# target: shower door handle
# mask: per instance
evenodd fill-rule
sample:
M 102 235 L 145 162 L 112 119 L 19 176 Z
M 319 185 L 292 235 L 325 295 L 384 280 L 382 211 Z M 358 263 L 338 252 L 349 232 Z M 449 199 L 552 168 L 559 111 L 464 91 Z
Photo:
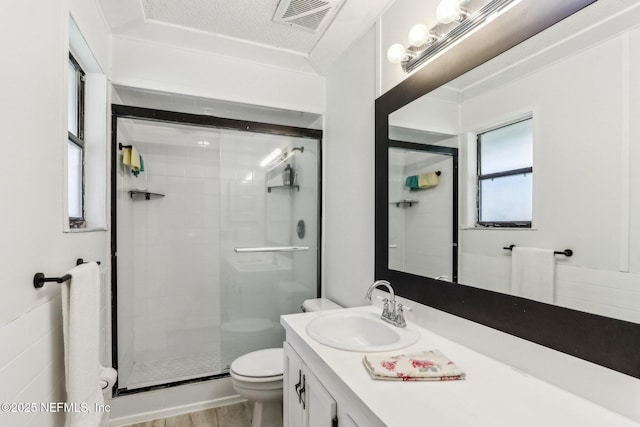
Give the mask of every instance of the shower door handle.
M 268 252 L 287 252 L 308 251 L 310 247 L 306 246 L 280 246 L 276 247 L 237 247 L 233 249 L 237 253 L 245 253 Z

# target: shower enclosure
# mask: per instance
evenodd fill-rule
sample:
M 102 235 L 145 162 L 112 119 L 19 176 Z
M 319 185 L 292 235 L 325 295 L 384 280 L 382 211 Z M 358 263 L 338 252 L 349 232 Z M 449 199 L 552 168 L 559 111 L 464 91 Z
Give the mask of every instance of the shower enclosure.
M 225 375 L 233 359 L 247 352 L 283 345 L 284 332 L 279 323 L 279 315 L 300 311 L 302 300 L 319 295 L 320 131 L 307 129 L 124 106 L 113 105 L 112 187 L 113 359 L 119 374 L 116 394 L 122 394 Z M 139 172 L 125 164 L 124 156 L 135 156 L 137 151 L 142 160 Z

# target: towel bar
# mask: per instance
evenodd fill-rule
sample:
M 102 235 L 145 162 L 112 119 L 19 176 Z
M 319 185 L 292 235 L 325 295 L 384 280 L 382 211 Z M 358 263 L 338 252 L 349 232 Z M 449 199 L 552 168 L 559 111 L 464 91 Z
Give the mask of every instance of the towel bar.
M 284 246 L 280 247 L 245 247 L 243 248 L 237 247 L 233 249 L 237 253 L 242 253 L 265 252 L 285 252 L 306 251 L 310 250 L 308 246 Z
M 125 148 L 132 148 L 132 145 L 124 145 L 121 143 L 118 144 L 119 150 L 123 150 Z
M 559 255 L 564 255 L 568 257 L 571 257 L 573 254 L 573 250 L 569 249 L 566 249 L 562 251 L 554 251 L 554 254 Z M 511 250 L 516 246 L 512 244 L 507 247 L 503 247 L 503 249 L 512 251 Z
M 76 266 L 80 265 L 84 263 L 85 263 L 83 259 L 84 258 L 78 258 L 76 261 Z M 100 265 L 101 265 L 101 262 L 100 261 L 96 261 L 97 264 Z
M 72 277 L 69 273 L 61 277 L 45 277 L 44 273 L 39 272 L 34 275 L 33 284 L 36 289 L 42 288 L 46 282 L 51 282 L 62 283 L 72 279 Z

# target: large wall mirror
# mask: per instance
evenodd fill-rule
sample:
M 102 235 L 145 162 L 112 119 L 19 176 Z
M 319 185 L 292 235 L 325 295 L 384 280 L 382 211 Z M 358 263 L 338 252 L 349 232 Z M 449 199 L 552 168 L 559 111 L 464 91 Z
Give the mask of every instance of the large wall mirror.
M 523 0 L 506 13 L 430 63 L 376 101 L 376 278 L 391 280 L 397 294 L 640 379 L 640 170 L 640 150 L 634 142 L 640 140 L 640 5 L 640 1 L 589 0 L 564 2 Z M 514 277 L 517 270 L 511 245 L 556 251 L 551 268 L 552 279 L 545 281 L 545 295 L 523 293 Z M 520 135 L 524 148 L 503 152 L 509 171 L 518 171 L 505 177 L 490 169 L 486 182 L 478 179 L 482 162 L 489 163 L 492 147 L 500 147 L 500 134 Z M 424 157 L 408 156 L 397 140 L 455 151 L 457 166 L 447 169 L 446 160 L 430 153 Z M 442 170 L 437 188 L 411 190 L 411 179 Z M 434 214 L 411 224 L 408 214 L 427 210 Z M 510 212 L 519 197 L 531 201 L 524 211 Z M 415 200 L 424 208 L 407 207 Z M 398 253 L 422 257 L 422 262 Z M 455 186 L 451 174 L 457 168 Z M 443 193 L 455 200 L 452 205 Z

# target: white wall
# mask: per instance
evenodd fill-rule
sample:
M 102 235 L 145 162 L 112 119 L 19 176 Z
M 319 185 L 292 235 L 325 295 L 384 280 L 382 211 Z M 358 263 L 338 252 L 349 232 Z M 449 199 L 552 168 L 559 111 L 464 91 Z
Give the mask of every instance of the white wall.
M 323 291 L 325 296 L 345 306 L 363 305 L 365 292 L 374 279 L 374 196 L 373 192 L 374 172 L 374 138 L 375 58 L 375 33 L 373 28 L 332 66 L 326 77 L 326 113 L 324 126 L 323 229 Z
M 634 30 L 631 42 L 626 34 L 603 42 L 515 81 L 465 100 L 461 105 L 461 127 L 463 132 L 473 132 L 500 123 L 528 111 L 533 113 L 534 127 L 534 214 L 532 230 L 463 229 L 460 233 L 460 281 L 505 293 L 510 293 L 511 256 L 501 248 L 510 244 L 556 249 L 570 248 L 575 252 L 571 258 L 556 257 L 555 304 L 640 323 L 640 295 L 631 283 L 638 281 L 640 272 L 636 264 L 629 268 L 629 251 L 622 251 L 637 234 L 629 234 L 629 225 L 620 222 L 628 214 L 631 226 L 637 228 L 637 215 L 629 214 L 628 205 L 638 206 L 639 191 L 628 191 L 629 177 L 625 172 L 625 165 L 634 164 L 639 160 L 625 153 L 623 133 L 629 134 L 629 117 L 622 113 L 639 92 L 629 92 L 629 80 L 622 75 L 632 76 L 631 81 L 637 80 L 627 67 L 627 57 L 637 50 L 638 30 Z M 636 257 L 637 246 L 632 246 L 631 257 Z M 638 133 L 630 133 L 632 142 Z
M 324 288 L 325 296 L 349 306 L 364 304 L 362 295 L 373 276 L 373 212 L 370 204 L 373 200 L 372 182 L 368 182 L 366 194 L 361 190 L 366 180 L 373 176 L 373 137 L 374 119 L 370 114 L 371 100 L 365 100 L 373 90 L 368 78 L 375 73 L 369 59 L 375 55 L 369 52 L 370 45 L 376 43 L 378 51 L 382 51 L 379 37 L 376 42 L 368 34 L 337 63 L 327 77 L 327 112 L 325 120 L 325 170 Z M 618 373 L 459 318 L 426 308 L 430 313 L 425 324 L 459 342 L 506 363 L 635 419 L 640 419 L 635 404 L 638 393 L 638 380 Z M 637 52 L 631 51 L 629 62 L 632 68 L 626 73 L 637 74 L 639 64 Z M 584 274 L 595 282 L 603 277 L 600 270 L 589 270 Z M 632 97 L 629 108 L 631 112 L 639 112 L 638 97 Z M 632 120 L 628 125 L 632 138 L 640 129 Z M 421 316 L 423 305 L 407 301 L 407 305 L 417 307 L 417 315 Z M 632 214 L 640 211 L 638 202 L 632 202 Z M 546 366 L 557 366 L 561 375 L 548 370 Z M 632 233 L 637 233 L 640 228 L 634 221 L 631 226 Z M 551 364 L 533 364 L 528 362 L 543 359 Z M 639 36 L 634 31 L 629 40 L 636 41 Z M 631 191 L 637 189 L 636 181 L 631 180 Z M 640 258 L 631 256 L 631 266 Z M 409 21 L 414 14 L 407 12 L 405 18 Z M 633 279 L 628 278 L 625 286 L 630 287 Z M 631 89 L 638 90 L 638 84 L 631 84 Z M 638 174 L 632 166 L 632 177 Z M 637 153 L 632 144 L 631 153 Z M 605 162 L 612 158 L 607 154 Z M 591 387 L 596 382 L 600 387 Z M 564 152 L 564 158 L 571 158 Z
M 171 46 L 120 37 L 113 37 L 113 62 L 112 79 L 114 84 L 222 100 L 287 109 L 297 111 L 320 113 L 324 112 L 324 78 L 317 75 L 293 71 L 196 51 L 190 51 Z
M 63 157 L 66 152 L 66 82 L 69 5 L 63 1 L 35 0 L 5 3 L 2 8 L 0 32 L 5 58 L 11 58 L 0 71 L 3 80 L 1 116 L 4 141 L 3 150 L 6 159 L 10 159 L 0 171 L 0 186 L 3 198 L 0 214 L 0 257 L 3 261 L 0 270 L 0 339 L 3 349 L 0 355 L 0 400 L 22 402 L 65 401 L 59 284 L 50 284 L 39 290 L 33 289 L 32 278 L 37 271 L 55 277 L 72 268 L 77 257 L 108 263 L 107 231 L 84 233 L 63 233 L 64 212 L 63 188 L 64 178 Z M 70 4 L 80 28 L 90 27 L 97 54 L 108 65 L 109 52 L 106 41 L 108 37 L 103 24 L 94 21 L 98 14 L 92 2 L 84 2 L 82 10 L 75 10 L 77 1 Z M 37 413 L 27 414 L 0 414 L 0 423 L 4 426 L 38 425 L 45 426 L 63 425 L 62 414 Z

